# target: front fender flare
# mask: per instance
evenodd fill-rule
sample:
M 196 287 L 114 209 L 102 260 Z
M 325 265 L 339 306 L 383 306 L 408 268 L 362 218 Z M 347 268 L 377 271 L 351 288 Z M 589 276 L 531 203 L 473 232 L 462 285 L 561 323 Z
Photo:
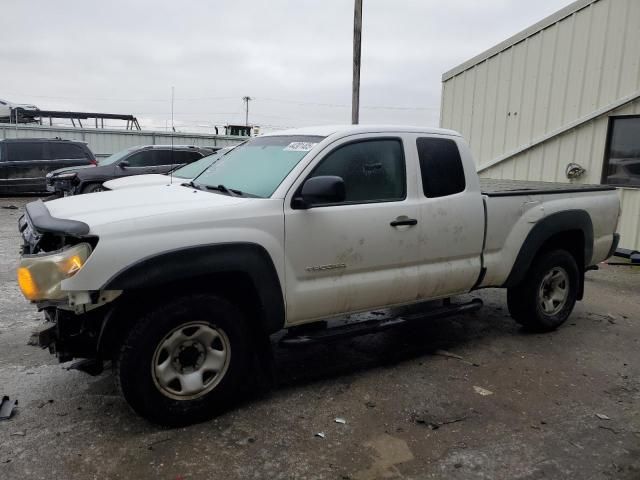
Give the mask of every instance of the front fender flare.
M 202 245 L 177 249 L 156 254 L 138 261 L 119 272 L 106 282 L 101 290 L 117 290 L 130 291 L 135 289 L 161 287 L 170 283 L 181 283 L 197 277 L 228 273 L 243 273 L 249 277 L 257 293 L 263 315 L 262 321 L 265 332 L 272 333 L 283 328 L 285 316 L 284 298 L 278 275 L 270 255 L 262 246 L 252 243 L 226 243 L 222 244 Z

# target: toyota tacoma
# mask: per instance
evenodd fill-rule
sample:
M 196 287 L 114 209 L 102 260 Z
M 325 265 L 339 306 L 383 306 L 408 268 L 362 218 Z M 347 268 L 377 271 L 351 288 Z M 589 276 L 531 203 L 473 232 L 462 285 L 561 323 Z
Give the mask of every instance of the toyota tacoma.
M 22 294 L 44 312 L 48 326 L 39 332 L 40 343 L 64 361 L 78 358 L 88 372 L 99 373 L 104 362 L 112 361 L 123 396 L 135 411 L 154 422 L 176 425 L 203 420 L 230 406 L 254 379 L 269 374 L 270 335 L 285 330 L 278 339 L 289 346 L 384 330 L 412 321 L 426 321 L 479 308 L 480 299 L 456 304 L 450 297 L 489 287 L 506 288 L 510 316 L 530 330 L 553 330 L 565 322 L 584 293 L 584 272 L 609 257 L 619 241 L 616 229 L 621 207 L 615 190 L 608 186 L 479 179 L 467 145 L 457 132 L 423 128 L 348 126 L 308 128 L 259 136 L 234 149 L 191 182 L 146 187 L 143 195 L 135 188 L 29 203 L 18 225 L 25 243 L 17 275 Z M 327 320 L 382 309 L 399 315 L 346 324 Z

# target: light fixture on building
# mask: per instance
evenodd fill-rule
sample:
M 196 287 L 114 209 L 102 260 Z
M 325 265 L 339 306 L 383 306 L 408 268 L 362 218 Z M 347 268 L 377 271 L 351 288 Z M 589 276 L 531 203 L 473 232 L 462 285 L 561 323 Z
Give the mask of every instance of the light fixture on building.
M 586 173 L 586 169 L 584 168 L 580 165 L 576 163 L 569 163 L 566 168 L 566 175 L 568 179 L 576 179 L 580 177 Z

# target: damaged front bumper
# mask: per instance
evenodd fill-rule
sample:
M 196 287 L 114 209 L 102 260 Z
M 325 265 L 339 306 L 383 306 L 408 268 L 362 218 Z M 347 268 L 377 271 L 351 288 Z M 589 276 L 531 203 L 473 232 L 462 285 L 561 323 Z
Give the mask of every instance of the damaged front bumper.
M 101 338 L 106 319 L 110 311 L 107 307 L 94 310 L 84 314 L 78 315 L 73 312 L 54 307 L 49 307 L 44 309 L 46 323 L 40 330 L 35 333 L 39 347 L 48 349 L 50 353 L 56 355 L 61 363 L 76 359 L 92 359 L 101 360 Z
M 63 362 L 73 359 L 100 359 L 100 339 L 107 320 L 114 307 L 112 303 L 123 292 L 119 291 L 66 291 L 61 288 L 62 282 L 81 269 L 98 242 L 98 237 L 90 235 L 89 226 L 83 222 L 53 217 L 42 200 L 27 204 L 25 215 L 19 219 L 19 229 L 23 238 L 22 257 L 18 271 L 18 282 L 24 296 L 44 312 L 46 321 L 44 327 L 36 333 L 37 343 L 40 347 L 47 348 Z

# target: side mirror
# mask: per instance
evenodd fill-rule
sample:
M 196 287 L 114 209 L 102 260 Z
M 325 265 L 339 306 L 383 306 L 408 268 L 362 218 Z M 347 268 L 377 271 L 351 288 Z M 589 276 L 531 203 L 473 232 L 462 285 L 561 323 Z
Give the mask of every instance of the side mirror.
M 127 160 L 123 160 L 117 165 L 121 168 L 124 169 L 130 166 L 130 164 Z
M 346 197 L 346 193 L 344 181 L 340 176 L 318 176 L 306 180 L 301 189 L 300 195 L 294 198 L 293 208 L 304 209 L 320 204 L 326 204 L 339 203 L 344 201 Z

